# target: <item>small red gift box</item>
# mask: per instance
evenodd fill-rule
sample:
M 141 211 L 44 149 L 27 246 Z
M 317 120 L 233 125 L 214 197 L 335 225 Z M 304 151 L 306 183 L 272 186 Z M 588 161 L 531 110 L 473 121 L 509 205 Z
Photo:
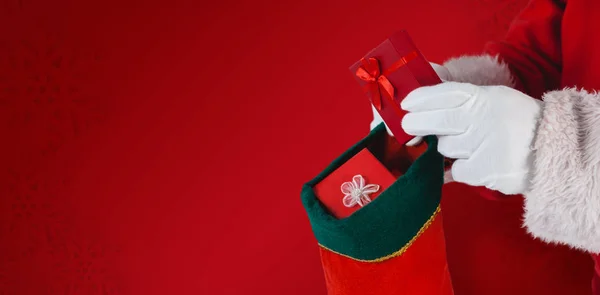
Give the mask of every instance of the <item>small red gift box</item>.
M 366 147 L 316 185 L 314 189 L 315 194 L 332 215 L 339 219 L 347 217 L 367 204 L 374 199 L 397 179 Z
M 400 108 L 400 103 L 408 93 L 417 88 L 423 86 L 435 85 L 442 82 L 429 63 L 419 51 L 406 31 L 399 31 L 386 40 L 349 68 L 368 95 L 371 101 L 398 142 L 404 144 L 414 137 L 404 132 L 401 126 L 402 119 L 406 112 Z

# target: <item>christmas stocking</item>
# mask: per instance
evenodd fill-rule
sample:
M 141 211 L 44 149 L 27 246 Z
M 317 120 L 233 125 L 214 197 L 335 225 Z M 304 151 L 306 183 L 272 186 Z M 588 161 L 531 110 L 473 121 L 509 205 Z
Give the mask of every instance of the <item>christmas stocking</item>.
M 318 244 L 329 295 L 363 295 L 367 294 L 384 295 L 434 295 L 448 295 L 453 294 L 446 258 L 440 199 L 443 182 L 443 157 L 437 153 L 436 138 L 425 138 L 426 149 L 413 161 L 414 155 L 405 150 L 389 151 L 390 141 L 383 124 L 338 158 L 318 176 L 303 187 L 302 200 Z

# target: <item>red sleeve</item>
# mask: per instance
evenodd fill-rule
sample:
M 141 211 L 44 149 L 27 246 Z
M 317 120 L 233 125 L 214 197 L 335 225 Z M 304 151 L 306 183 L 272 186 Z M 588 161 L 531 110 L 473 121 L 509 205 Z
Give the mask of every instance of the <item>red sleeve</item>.
M 564 10 L 566 5 L 564 1 L 554 0 L 532 0 L 513 22 L 507 34 L 503 40 L 487 44 L 486 53 L 497 56 L 508 65 L 515 80 L 516 88 L 536 98 L 540 98 L 545 91 L 557 89 L 560 85 L 561 69 L 561 24 Z

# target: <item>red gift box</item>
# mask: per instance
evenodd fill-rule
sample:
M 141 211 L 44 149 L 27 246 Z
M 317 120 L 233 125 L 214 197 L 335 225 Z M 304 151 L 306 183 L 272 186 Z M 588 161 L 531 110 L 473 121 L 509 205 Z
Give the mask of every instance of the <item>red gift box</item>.
M 404 132 L 401 126 L 402 119 L 406 112 L 400 108 L 400 103 L 406 95 L 418 87 L 438 84 L 442 82 L 429 63 L 419 51 L 406 31 L 399 31 L 386 40 L 349 68 L 365 91 L 369 98 L 396 139 L 401 145 L 414 138 Z
M 332 215 L 338 218 L 343 218 L 347 217 L 367 204 L 374 199 L 397 179 L 366 147 L 316 185 L 314 189 L 315 194 Z M 354 204 L 349 204 L 344 200 L 352 199 L 352 195 L 348 196 L 352 190 L 361 190 L 366 193 L 366 197 L 359 195 Z

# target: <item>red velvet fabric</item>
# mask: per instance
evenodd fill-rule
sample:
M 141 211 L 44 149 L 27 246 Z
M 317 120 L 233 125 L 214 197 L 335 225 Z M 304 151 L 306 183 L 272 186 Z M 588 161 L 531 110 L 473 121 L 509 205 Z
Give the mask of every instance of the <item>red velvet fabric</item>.
M 453 295 L 451 280 L 447 265 L 443 229 L 442 214 L 438 214 L 427 230 L 409 247 L 405 253 L 399 256 L 379 262 L 362 262 L 345 257 L 322 248 L 320 250 L 328 292 L 329 295 L 362 295 L 366 294 L 387 295 Z
M 522 197 L 513 197 L 493 200 L 483 199 L 479 189 L 475 190 L 465 185 L 453 183 L 445 186 L 442 201 L 442 212 L 444 212 L 446 242 L 448 246 L 448 261 L 452 276 L 455 294 L 515 295 L 542 294 L 547 295 L 552 294 L 591 295 L 591 281 L 593 274 L 593 265 L 589 255 L 561 246 L 551 245 L 532 238 L 522 226 L 523 202 Z M 462 204 L 461 211 L 454 209 L 455 204 Z
M 596 275 L 595 275 L 592 282 L 592 291 L 593 295 L 596 295 L 600 294 L 600 276 Z M 592 258 L 594 261 L 596 274 L 600 273 L 600 255 L 596 254 L 592 254 Z
M 546 91 L 559 88 L 561 80 L 561 65 L 562 61 L 561 48 L 561 27 L 563 23 L 564 9 L 565 3 L 560 0 L 532 0 L 513 22 L 505 38 L 498 41 L 489 43 L 486 48 L 487 52 L 492 55 L 499 55 L 500 59 L 508 64 L 517 84 L 517 88 L 537 98 L 541 98 L 542 94 Z

